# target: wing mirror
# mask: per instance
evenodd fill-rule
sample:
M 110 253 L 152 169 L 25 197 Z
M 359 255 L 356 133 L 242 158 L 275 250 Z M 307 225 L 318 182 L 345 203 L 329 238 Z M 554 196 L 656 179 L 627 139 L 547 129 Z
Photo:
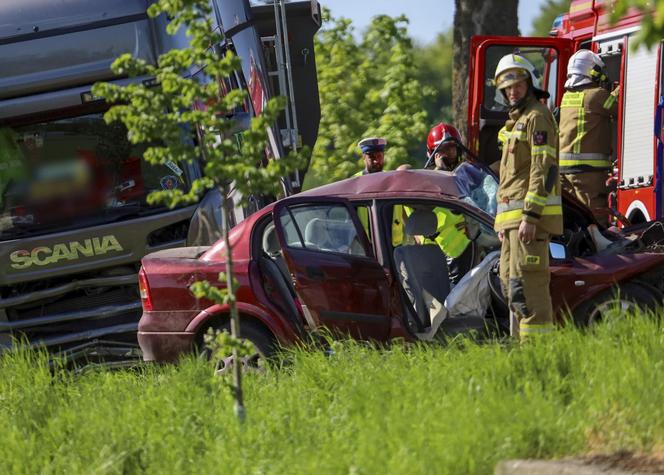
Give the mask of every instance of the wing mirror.
M 550 255 L 553 259 L 562 260 L 566 259 L 567 257 L 566 247 L 562 244 L 557 242 L 550 242 L 549 247 Z

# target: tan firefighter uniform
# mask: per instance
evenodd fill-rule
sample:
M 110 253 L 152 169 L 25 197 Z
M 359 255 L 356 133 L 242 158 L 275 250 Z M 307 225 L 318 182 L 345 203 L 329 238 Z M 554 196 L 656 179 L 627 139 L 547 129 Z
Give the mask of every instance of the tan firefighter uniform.
M 569 192 L 591 209 L 598 222 L 606 226 L 609 220 L 607 180 L 611 166 L 611 119 L 616 117 L 617 112 L 619 88 L 611 93 L 595 84 L 589 84 L 566 91 L 562 98 L 559 129 L 561 182 L 563 189 Z
M 558 133 L 552 113 L 531 94 L 520 108 L 510 109 L 506 130 L 509 135 L 502 154 L 498 195 L 498 210 L 495 222 L 495 230 L 504 234 L 501 251 L 500 271 L 501 281 L 511 309 L 518 321 L 518 332 L 522 339 L 539 334 L 547 333 L 553 330 L 553 316 L 549 285 L 549 244 L 551 235 L 561 234 L 563 229 L 558 164 Z M 518 237 L 518 229 L 522 220 L 537 225 L 536 239 L 529 243 L 521 242 Z

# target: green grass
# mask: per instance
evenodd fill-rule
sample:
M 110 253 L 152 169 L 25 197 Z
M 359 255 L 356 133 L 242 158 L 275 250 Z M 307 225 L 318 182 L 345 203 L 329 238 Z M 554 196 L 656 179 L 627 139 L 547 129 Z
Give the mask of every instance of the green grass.
M 332 357 L 316 352 L 294 352 L 288 367 L 246 377 L 247 419 L 243 427 L 236 422 L 228 390 L 205 363 L 191 359 L 177 366 L 141 368 L 137 371 L 96 371 L 80 374 L 48 370 L 44 356 L 21 350 L 0 358 L 0 473 L 221 473 L 440 474 L 491 473 L 496 461 L 507 458 L 553 458 L 590 452 L 637 451 L 661 451 L 664 443 L 664 324 L 653 319 L 638 318 L 602 326 L 588 334 L 565 329 L 546 341 L 522 347 L 493 344 L 477 345 L 463 339 L 447 347 L 397 345 L 386 351 L 351 343 L 336 344 Z

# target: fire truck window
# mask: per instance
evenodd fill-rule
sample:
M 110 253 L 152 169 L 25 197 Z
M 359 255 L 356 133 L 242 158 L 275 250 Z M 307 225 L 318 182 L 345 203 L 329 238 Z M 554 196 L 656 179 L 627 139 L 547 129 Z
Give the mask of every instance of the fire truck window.
M 487 48 L 485 55 L 485 73 L 482 103 L 480 113 L 482 121 L 479 137 L 479 156 L 482 161 L 489 165 L 500 160 L 502 154 L 497 135 L 507 119 L 508 104 L 501 92 L 496 89 L 493 83 L 496 68 L 501 58 L 506 55 L 516 53 L 526 58 L 535 67 L 535 86 L 548 91 L 551 96 L 546 103 L 551 107 L 556 103 L 556 82 L 558 63 L 558 53 L 555 49 L 548 47 L 517 47 L 509 45 L 495 45 Z
M 548 108 L 553 111 L 556 106 L 555 97 L 556 97 L 558 82 L 558 74 L 557 70 L 558 66 L 557 54 L 554 59 L 551 61 L 546 69 L 547 75 L 547 79 L 546 90 L 549 94 L 549 98 L 547 101 Z M 555 50 L 550 50 L 554 54 L 556 53 Z
M 488 47 L 485 58 L 485 79 L 483 105 L 484 116 L 499 118 L 491 112 L 506 112 L 509 106 L 502 94 L 496 90 L 493 81 L 496 67 L 500 59 L 506 54 L 515 53 L 524 57 L 535 67 L 535 87 L 547 89 L 554 81 L 548 79 L 556 77 L 558 64 L 557 60 L 558 54 L 556 50 L 552 48 L 530 47 L 521 48 L 507 45 L 498 45 Z M 549 91 L 551 95 L 548 103 L 555 104 L 555 86 Z

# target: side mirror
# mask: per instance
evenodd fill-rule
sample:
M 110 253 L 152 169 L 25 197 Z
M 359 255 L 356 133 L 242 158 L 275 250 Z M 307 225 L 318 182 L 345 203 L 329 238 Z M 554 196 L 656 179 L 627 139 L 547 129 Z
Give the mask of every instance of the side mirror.
M 550 256 L 554 259 L 562 260 L 567 259 L 566 248 L 563 244 L 555 242 L 550 242 L 549 247 Z

